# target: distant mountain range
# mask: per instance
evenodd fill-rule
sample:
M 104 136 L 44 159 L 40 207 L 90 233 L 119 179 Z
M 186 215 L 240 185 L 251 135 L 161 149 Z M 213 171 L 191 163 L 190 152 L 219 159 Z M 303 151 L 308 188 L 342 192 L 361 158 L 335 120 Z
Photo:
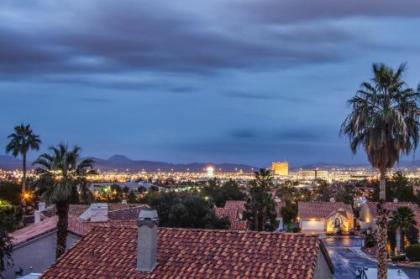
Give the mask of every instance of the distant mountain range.
M 184 164 L 176 163 L 172 163 L 156 161 L 134 160 L 130 159 L 125 156 L 121 155 L 114 155 L 108 159 L 92 158 L 95 162 L 95 168 L 103 170 L 115 170 L 113 169 L 122 170 L 138 170 L 155 171 L 159 169 L 162 171 L 168 171 L 172 170 L 177 171 L 184 171 L 189 169 L 191 171 L 201 171 L 210 165 L 217 169 L 221 169 L 225 171 L 232 171 L 240 169 L 246 171 L 250 170 L 255 167 L 247 165 L 241 164 L 227 163 L 215 164 L 210 162 L 202 163 L 188 163 Z
M 188 163 L 184 164 L 155 161 L 137 160 L 133 160 L 123 155 L 112 155 L 109 159 L 105 159 L 94 157 L 88 157 L 95 161 L 94 165 L 95 169 L 106 170 L 117 170 L 124 171 L 122 170 L 137 171 L 142 170 L 151 171 L 155 171 L 159 169 L 162 171 L 184 171 L 189 169 L 191 171 L 201 171 L 210 165 L 216 169 L 221 169 L 224 171 L 233 171 L 241 169 L 247 171 L 258 168 L 252 166 L 243 164 L 227 163 L 214 164 L 210 162 L 202 163 Z M 22 164 L 21 160 L 7 155 L 0 155 L 0 169 L 12 170 L 21 168 Z M 28 170 L 32 167 L 31 162 L 28 162 Z
M 177 171 L 184 171 L 188 169 L 191 171 L 201 171 L 209 165 L 213 166 L 216 170 L 220 168 L 225 171 L 233 171 L 241 169 L 245 171 L 249 171 L 252 169 L 258 169 L 258 167 L 244 164 L 226 163 L 217 164 L 209 162 L 199 163 L 200 162 L 182 164 L 178 163 L 172 163 L 156 161 L 137 160 L 133 160 L 123 155 L 115 155 L 107 159 L 91 157 L 95 162 L 94 167 L 101 170 L 120 170 L 139 171 L 137 170 L 155 171 L 159 169 L 162 171 L 168 171 L 172 170 Z M 343 168 L 368 167 L 370 166 L 367 164 L 343 164 L 325 163 L 319 162 L 321 163 L 307 164 L 296 167 L 292 166 L 292 169 L 311 169 L 318 168 L 322 169 Z M 21 160 L 7 155 L 0 155 L 0 169 L 10 170 L 19 169 L 23 166 Z M 420 160 L 409 161 L 402 162 L 396 167 L 403 168 L 416 168 L 420 167 Z M 31 169 L 31 162 L 28 162 L 28 168 Z
M 12 170 L 23 167 L 22 166 L 22 164 L 21 160 L 11 156 L 5 155 L 0 155 L 0 169 L 11 170 Z M 31 163 L 28 163 L 28 167 L 29 165 Z

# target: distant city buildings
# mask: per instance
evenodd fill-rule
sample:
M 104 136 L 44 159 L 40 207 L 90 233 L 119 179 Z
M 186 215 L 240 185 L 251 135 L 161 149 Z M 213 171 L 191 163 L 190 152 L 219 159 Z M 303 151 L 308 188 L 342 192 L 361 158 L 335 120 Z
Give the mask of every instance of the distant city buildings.
M 288 162 L 284 161 L 282 162 L 273 162 L 272 165 L 272 170 L 274 175 L 277 176 L 288 176 L 289 174 L 289 167 Z

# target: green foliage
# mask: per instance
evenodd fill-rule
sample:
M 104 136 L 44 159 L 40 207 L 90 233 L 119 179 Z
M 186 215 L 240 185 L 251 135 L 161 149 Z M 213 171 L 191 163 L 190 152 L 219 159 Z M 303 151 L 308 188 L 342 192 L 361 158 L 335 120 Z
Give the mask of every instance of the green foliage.
M 365 247 L 370 248 L 375 247 L 377 243 L 374 235 L 372 234 L 374 233 L 367 233 L 365 239 Z
M 0 271 L 4 271 L 6 267 L 7 267 L 13 264 L 13 261 L 11 257 L 12 247 L 11 240 L 8 233 L 14 230 L 20 223 L 22 219 L 22 212 L 20 208 L 11 204 L 7 201 L 3 200 L 0 200 Z
M 152 185 L 151 187 L 150 185 L 148 192 L 158 192 L 159 191 L 159 187 L 154 185 Z
M 406 249 L 406 255 L 410 261 L 420 261 L 420 244 L 415 244 L 408 246 Z
M 333 196 L 330 185 L 325 181 L 324 180 L 320 180 L 319 183 L 319 185 L 317 189 L 318 191 L 318 200 L 321 201 L 325 202 L 329 202 L 330 200 Z
M 147 191 L 147 189 L 143 186 L 139 186 L 137 189 L 138 193 L 141 194 Z
M 30 126 L 31 125 L 27 125 L 21 124 L 14 128 L 14 132 L 8 136 L 9 142 L 6 147 L 6 152 L 11 154 L 15 157 L 22 154 L 22 164 L 23 170 L 22 168 L 23 173 L 22 182 L 22 192 L 26 191 L 26 168 L 27 154 L 29 150 L 39 150 L 40 145 L 41 141 L 38 135 L 34 134 Z
M 335 201 L 340 202 L 344 202 L 344 203 L 352 205 L 354 202 L 355 191 L 354 190 L 354 185 L 344 184 L 343 185 L 339 185 L 337 186 L 337 190 L 334 196 L 335 200 Z
M 279 197 L 283 202 L 290 203 L 296 203 L 296 205 L 298 201 L 311 201 L 315 200 L 318 195 L 317 191 L 312 191 L 306 188 L 299 188 L 295 187 L 295 183 L 294 183 L 290 181 L 286 181 L 285 183 L 280 185 L 276 192 L 277 197 Z
M 273 231 L 276 227 L 276 217 L 275 204 L 272 196 L 270 190 L 273 185 L 271 173 L 265 169 L 261 169 L 255 173 L 255 180 L 251 182 L 251 186 L 249 192 L 249 197 L 246 202 L 244 216 L 249 222 L 250 228 L 251 230 L 260 231 Z
M 31 125 L 27 125 L 21 124 L 14 128 L 14 132 L 8 136 L 9 142 L 6 147 L 6 152 L 11 154 L 16 157 L 19 155 L 25 155 L 31 149 L 38 150 L 41 143 L 39 136 L 34 134 L 30 126 Z
M 20 187 L 21 186 L 16 183 L 8 181 L 0 181 L 0 199 L 5 200 L 15 205 L 19 205 L 21 200 L 21 191 Z
M 397 162 L 401 153 L 407 154 L 416 149 L 419 138 L 419 109 L 418 105 L 419 97 L 419 93 L 408 87 L 402 78 L 406 68 L 404 64 L 395 70 L 383 64 L 374 64 L 372 68 L 373 70 L 373 79 L 362 83 L 355 96 L 349 100 L 352 110 L 343 123 L 340 132 L 349 135 L 351 150 L 355 153 L 360 145 L 365 149 L 368 159 L 372 166 L 383 171 L 394 166 L 395 162 Z
M 386 179 L 386 200 L 390 202 L 396 199 L 401 202 L 416 202 L 417 198 L 413 191 L 413 184 L 400 172 L 396 172 L 390 179 Z M 379 201 L 379 182 L 375 180 L 373 187 L 374 187 L 373 200 L 375 201 Z
M 130 191 L 128 195 L 127 201 L 129 202 L 127 203 L 136 203 L 138 202 L 137 197 L 137 196 L 134 191 Z
M 167 193 L 159 192 L 149 192 L 145 198 L 150 206 L 158 211 L 160 226 L 167 227 L 196 228 L 221 229 L 227 229 L 230 225 L 228 220 L 224 218 L 219 218 L 217 217 L 207 201 L 197 195 L 188 193 L 179 193 L 171 192 Z
M 419 230 L 415 227 L 417 226 L 410 226 L 407 233 L 407 238 L 410 244 L 414 244 L 418 243 Z
M 401 236 L 401 247 L 403 251 L 405 247 L 405 241 L 404 241 L 407 236 L 410 229 L 410 227 L 414 227 L 416 224 L 415 216 L 413 212 L 410 208 L 406 207 L 401 207 L 394 211 L 388 226 L 389 230 L 393 231 L 394 232 L 398 229 L 400 230 Z
M 209 182 L 209 185 L 204 187 L 202 193 L 204 197 L 208 197 L 217 207 L 224 207 L 226 200 L 245 200 L 246 196 L 240 189 L 236 181 L 230 180 L 226 182 L 220 186 L 217 180 L 214 179 Z
M 40 176 L 41 183 L 37 183 L 37 191 L 47 203 L 55 203 L 58 217 L 57 228 L 56 258 L 58 258 L 66 251 L 67 228 L 67 224 L 69 205 L 75 198 L 76 193 L 75 189 L 82 191 L 89 191 L 87 184 L 87 175 L 96 173 L 93 170 L 93 160 L 89 159 L 81 159 L 80 153 L 82 148 L 76 146 L 69 150 L 68 145 L 60 144 L 58 146 L 49 148 L 50 153 L 45 153 L 39 156 L 35 163 L 37 172 Z
M 296 218 L 297 217 L 298 209 L 297 204 L 293 203 L 286 202 L 286 205 L 281 209 L 281 213 L 283 220 L 284 224 L 288 224 L 293 222 Z
M 395 249 L 397 244 L 396 241 L 396 231 L 394 229 L 390 229 L 388 226 L 387 238 L 390 246 L 391 252 L 392 255 Z
M 392 262 L 400 262 L 405 260 L 406 258 L 406 256 L 404 255 L 398 255 L 396 256 L 392 256 L 391 259 Z
M 40 176 L 40 183 L 36 183 L 38 193 L 49 203 L 65 202 L 70 203 L 75 197 L 77 190 L 84 191 L 88 191 L 86 176 L 90 174 L 94 174 L 93 167 L 93 160 L 89 159 L 81 159 L 80 156 L 81 148 L 77 146 L 70 150 L 67 145 L 59 144 L 58 146 L 49 148 L 50 153 L 41 154 L 34 163 L 36 167 L 36 171 Z M 75 188 L 82 185 L 86 185 L 84 187 Z
M 116 184 L 112 184 L 110 187 L 110 193 L 109 200 L 112 202 L 121 202 L 123 197 L 123 190 L 120 186 Z

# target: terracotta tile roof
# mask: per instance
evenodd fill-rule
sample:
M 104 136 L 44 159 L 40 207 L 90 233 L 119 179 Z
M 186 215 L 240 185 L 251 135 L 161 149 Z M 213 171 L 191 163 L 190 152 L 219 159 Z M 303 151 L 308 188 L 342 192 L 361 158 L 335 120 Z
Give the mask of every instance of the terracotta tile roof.
M 384 207 L 387 211 L 388 209 L 388 214 L 391 216 L 394 211 L 401 207 L 407 207 L 411 209 L 415 215 L 416 224 L 416 228 L 420 230 L 420 209 L 416 204 L 408 202 L 386 202 L 384 203 Z M 368 202 L 367 205 L 368 206 L 373 218 L 376 218 L 377 214 L 377 207 L 378 203 L 376 202 Z
M 12 244 L 13 246 L 18 245 L 42 235 L 48 232 L 54 231 L 56 229 L 57 223 L 57 218 L 58 217 L 54 216 L 53 217 L 49 217 L 38 223 L 29 225 L 13 232 L 10 235 L 12 239 Z
M 71 204 L 69 208 L 69 215 L 77 216 L 78 217 L 89 208 L 89 205 L 87 204 Z
M 86 234 L 92 230 L 96 226 L 105 226 L 109 223 L 110 224 L 116 224 L 120 223 L 119 221 L 136 221 L 139 215 L 141 209 L 147 207 L 147 205 L 141 205 L 137 204 L 136 206 L 127 206 L 117 207 L 117 210 L 109 211 L 108 216 L 109 220 L 105 222 L 95 222 L 85 221 L 75 216 L 69 215 L 68 222 L 68 230 L 73 233 L 82 236 Z M 120 222 L 123 224 L 125 224 L 124 222 Z
M 328 218 L 332 214 L 338 210 L 342 209 L 349 213 L 353 213 L 351 205 L 346 204 L 342 202 L 298 202 L 298 214 L 299 218 L 303 219 L 312 218 Z
M 417 205 L 413 203 L 407 202 L 385 202 L 384 204 L 384 208 L 390 212 L 392 212 L 401 207 L 407 207 L 413 210 L 413 212 L 415 212 L 419 209 Z M 367 202 L 367 207 L 368 205 L 369 209 L 374 219 L 377 215 L 377 207 L 378 203 L 376 202 Z
M 69 215 L 77 216 L 77 217 L 81 215 L 89 206 L 90 205 L 84 204 L 71 204 L 69 207 Z M 42 214 L 46 217 L 51 217 L 55 215 L 56 215 L 56 210 L 54 206 L 42 211 Z
M 269 233 L 263 232 L 186 229 L 160 228 L 158 232 L 158 264 L 152 272 L 148 273 L 136 271 L 137 227 L 133 225 L 116 227 L 112 226 L 96 227 L 60 258 L 57 263 L 50 267 L 41 278 L 45 279 L 59 278 L 63 279 L 74 278 L 196 278 L 260 278 L 309 279 L 313 277 L 319 253 L 323 253 L 329 261 L 322 243 L 316 236 L 307 236 L 300 234 Z
M 245 206 L 246 202 L 245 201 L 231 200 L 227 200 L 225 204 L 224 208 L 229 209 L 234 209 L 242 211 L 242 212 L 245 211 Z
M 68 231 L 74 234 L 82 236 L 91 231 L 94 226 L 104 226 L 104 223 L 116 224 L 120 223 L 125 225 L 126 223 L 118 221 L 136 221 L 141 209 L 146 207 L 146 205 L 135 204 L 137 205 L 125 205 L 113 208 L 119 208 L 118 210 L 110 211 L 108 216 L 110 220 L 107 222 L 88 222 L 81 220 L 78 216 L 83 213 L 83 211 L 89 207 L 86 205 L 71 205 L 69 209 L 68 226 Z M 18 245 L 56 229 L 57 219 L 54 208 L 54 215 L 51 217 L 46 217 L 39 223 L 26 226 L 12 233 L 12 245 Z M 50 210 L 46 212 L 53 212 Z
M 136 206 L 131 206 L 114 210 L 109 211 L 108 214 L 108 218 L 111 220 L 137 220 L 138 217 L 141 209 L 148 207 L 147 205 L 141 205 L 137 204 Z
M 230 223 L 230 229 L 235 230 L 245 230 L 249 227 L 247 221 L 242 219 L 243 212 L 245 211 L 245 201 L 239 201 L 229 200 L 225 202 L 225 207 L 221 208 L 215 208 L 215 213 L 219 218 L 223 217 L 227 217 L 229 219 Z
M 133 203 L 124 204 L 120 203 L 108 203 L 109 211 L 119 210 L 124 209 L 134 208 L 139 206 L 143 206 L 141 204 Z

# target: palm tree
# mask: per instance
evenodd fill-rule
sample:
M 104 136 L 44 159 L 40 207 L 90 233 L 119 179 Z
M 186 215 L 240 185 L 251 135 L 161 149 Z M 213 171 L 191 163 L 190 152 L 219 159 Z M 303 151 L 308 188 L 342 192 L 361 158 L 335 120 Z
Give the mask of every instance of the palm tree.
M 22 194 L 26 191 L 26 170 L 27 152 L 30 150 L 39 150 L 40 145 L 41 141 L 38 135 L 34 134 L 30 126 L 31 125 L 27 125 L 21 124 L 14 128 L 14 132 L 8 136 L 9 142 L 6 147 L 6 152 L 11 154 L 15 157 L 22 155 L 23 170 L 22 187 Z
M 386 256 L 387 220 L 382 204 L 386 199 L 385 188 L 385 180 L 387 169 L 392 168 L 402 154 L 407 154 L 416 149 L 419 138 L 419 93 L 408 87 L 402 78 L 406 67 L 403 63 L 396 71 L 383 64 L 373 64 L 373 79 L 362 83 L 355 96 L 349 100 L 352 110 L 343 123 L 339 133 L 349 135 L 351 150 L 355 153 L 359 146 L 363 147 L 372 166 L 380 171 L 380 202 L 378 208 L 378 247 L 379 251 L 378 260 L 378 279 L 386 278 Z
M 88 191 L 85 181 L 87 175 L 94 173 L 92 167 L 94 162 L 90 159 L 81 160 L 80 155 L 81 148 L 76 146 L 69 150 L 68 145 L 60 144 L 55 147 L 49 147 L 51 152 L 42 154 L 34 163 L 37 167 L 36 170 L 40 177 L 42 183 L 38 183 L 41 196 L 50 204 L 55 204 L 58 217 L 57 230 L 57 237 L 56 258 L 58 258 L 66 251 L 66 244 L 68 221 L 68 216 L 69 206 L 72 199 L 75 186 L 80 191 Z
M 405 240 L 410 228 L 416 225 L 415 215 L 411 209 L 407 207 L 401 207 L 394 211 L 391 219 L 389 223 L 389 226 L 391 230 L 395 231 L 399 229 L 400 235 L 401 247 L 401 251 L 405 251 Z
M 255 177 L 254 181 L 252 181 L 250 190 L 249 191 L 249 197 L 246 202 L 244 216 L 248 221 L 251 229 L 257 231 L 270 230 L 274 230 L 276 226 L 276 216 L 275 205 L 270 189 L 272 188 L 273 184 L 272 180 L 273 178 L 269 170 L 261 169 L 255 173 Z

